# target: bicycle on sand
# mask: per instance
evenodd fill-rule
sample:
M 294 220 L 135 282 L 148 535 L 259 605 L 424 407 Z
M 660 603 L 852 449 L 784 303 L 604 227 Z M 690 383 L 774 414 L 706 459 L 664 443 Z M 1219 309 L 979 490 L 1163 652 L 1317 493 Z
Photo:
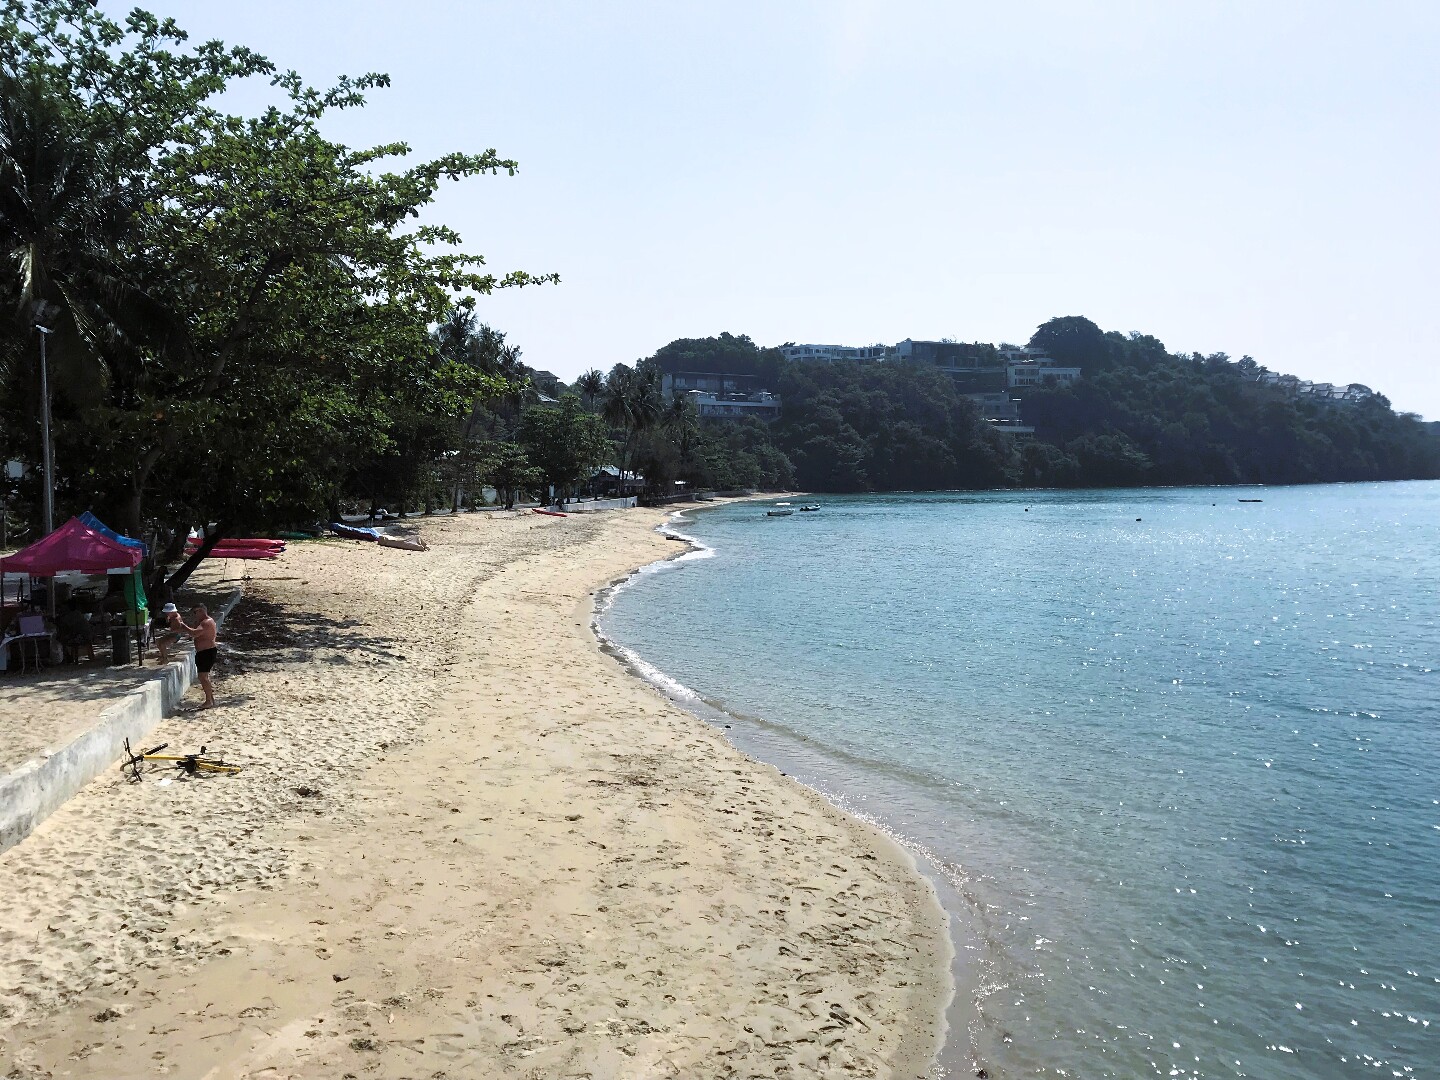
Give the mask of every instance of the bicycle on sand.
M 196 754 L 162 754 L 169 744 L 162 744 L 136 753 L 132 751 L 130 742 L 127 738 L 124 742 L 125 758 L 119 766 L 129 782 L 140 782 L 143 778 L 139 766 L 150 761 L 174 762 L 176 769 L 191 777 L 203 774 L 235 774 L 241 772 L 242 766 L 224 761 L 217 757 L 207 756 L 207 748 L 202 746 Z

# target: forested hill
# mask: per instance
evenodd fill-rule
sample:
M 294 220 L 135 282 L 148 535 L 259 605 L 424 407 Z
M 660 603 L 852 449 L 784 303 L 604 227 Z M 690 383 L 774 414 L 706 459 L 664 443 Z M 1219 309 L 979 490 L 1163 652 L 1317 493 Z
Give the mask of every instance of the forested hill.
M 1090 320 L 1072 316 L 1050 320 L 1029 341 L 1063 364 L 1080 366 L 1084 375 L 1073 387 L 1019 390 L 1021 419 L 1036 430 L 1031 437 L 997 431 L 944 373 L 925 363 L 788 362 L 777 349 L 761 349 L 744 336 L 675 340 L 653 358 L 663 370 L 722 371 L 759 374 L 783 399 L 781 419 L 768 426 L 756 421 L 707 421 L 696 482 L 797 486 L 817 492 L 1023 486 L 1065 487 L 1282 483 L 1440 478 L 1440 425 L 1395 412 L 1379 393 L 1357 403 L 1311 400 L 1257 381 L 1265 369 L 1250 358 L 1172 354 L 1153 336 L 1102 331 Z

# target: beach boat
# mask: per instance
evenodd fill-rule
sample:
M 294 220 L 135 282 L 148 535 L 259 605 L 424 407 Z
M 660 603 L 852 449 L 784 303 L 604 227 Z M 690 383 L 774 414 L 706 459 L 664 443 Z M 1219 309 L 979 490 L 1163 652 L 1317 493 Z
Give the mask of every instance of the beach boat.
M 798 508 L 802 512 L 812 512 L 819 511 L 822 507 L 818 504 L 814 504 L 810 505 L 805 505 Z
M 533 513 L 549 516 L 562 517 L 568 516 L 566 513 L 538 508 L 531 508 Z
M 382 547 L 413 551 L 428 551 L 428 546 L 421 540 L 381 535 L 376 542 Z
M 381 533 L 374 529 L 358 527 L 337 523 L 331 523 L 329 527 L 332 532 L 341 537 L 365 541 L 377 541 Z
M 766 517 L 779 517 L 792 515 L 794 511 L 788 508 L 781 509 L 771 509 L 766 512 Z

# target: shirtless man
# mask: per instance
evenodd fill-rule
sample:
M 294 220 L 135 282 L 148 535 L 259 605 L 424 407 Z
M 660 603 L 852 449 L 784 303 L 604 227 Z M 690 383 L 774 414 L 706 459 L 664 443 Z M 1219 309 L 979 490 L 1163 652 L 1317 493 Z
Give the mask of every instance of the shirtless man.
M 208 709 L 215 707 L 211 672 L 217 655 L 217 628 L 215 622 L 208 614 L 205 605 L 196 605 L 191 613 L 196 622 L 193 627 L 184 623 L 177 611 L 169 616 L 171 629 L 190 635 L 195 643 L 195 665 L 204 694 L 204 702 L 199 708 Z

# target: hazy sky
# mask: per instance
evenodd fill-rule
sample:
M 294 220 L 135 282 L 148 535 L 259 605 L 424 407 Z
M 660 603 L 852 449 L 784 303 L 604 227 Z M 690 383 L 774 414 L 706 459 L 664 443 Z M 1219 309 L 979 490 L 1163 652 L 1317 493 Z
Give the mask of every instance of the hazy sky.
M 973 2 L 809 2 L 493 3 L 452 0 L 152 0 L 149 9 L 175 16 L 193 35 L 249 45 L 321 85 L 340 73 L 389 72 L 394 86 L 330 129 L 351 145 L 407 140 L 418 156 L 493 147 L 522 164 L 517 177 L 473 179 L 445 190 L 437 213 L 497 270 L 559 271 L 563 284 L 484 299 L 480 315 L 522 347 L 526 362 L 564 376 L 645 356 L 675 337 L 745 332 L 760 343 L 892 343 L 906 337 L 1022 342 L 1051 315 L 1085 314 L 1106 329 L 1153 332 L 1173 350 L 1250 354 L 1270 368 L 1317 380 L 1368 383 L 1396 405 L 1440 420 L 1435 338 L 1440 4 L 1429 2 Z M 131 5 L 101 0 L 113 15 Z

